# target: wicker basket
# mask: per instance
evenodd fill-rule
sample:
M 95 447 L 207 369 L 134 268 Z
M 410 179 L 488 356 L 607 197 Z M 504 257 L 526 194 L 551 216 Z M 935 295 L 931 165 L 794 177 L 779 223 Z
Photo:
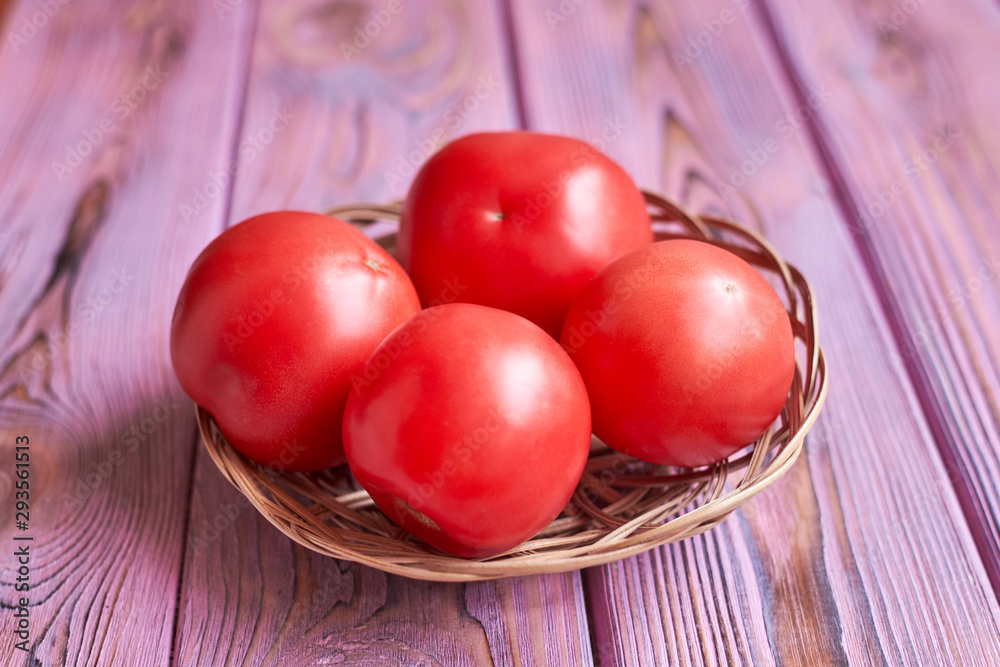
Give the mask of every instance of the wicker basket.
M 797 369 L 786 405 L 775 426 L 752 445 L 725 461 L 707 468 L 686 470 L 646 464 L 611 450 L 595 439 L 582 480 L 562 514 L 538 535 L 510 551 L 485 559 L 461 559 L 439 552 L 396 526 L 376 507 L 345 466 L 314 473 L 283 474 L 267 469 L 245 458 L 228 444 L 205 409 L 197 408 L 198 423 L 206 448 L 221 471 L 271 523 L 293 540 L 316 552 L 369 565 L 388 572 L 424 580 L 467 581 L 566 571 L 610 562 L 704 532 L 721 522 L 728 514 L 770 485 L 792 466 L 803 447 L 805 435 L 817 418 L 828 388 L 825 362 L 816 337 L 816 310 L 808 282 L 758 234 L 722 218 L 695 215 L 663 196 L 645 193 L 658 240 L 686 237 L 707 240 L 736 253 L 771 277 L 787 306 L 797 344 Z M 399 206 L 355 205 L 335 209 L 327 212 L 363 228 L 379 220 L 398 220 Z M 388 233 L 375 239 L 391 251 L 395 242 L 394 228 L 386 226 Z

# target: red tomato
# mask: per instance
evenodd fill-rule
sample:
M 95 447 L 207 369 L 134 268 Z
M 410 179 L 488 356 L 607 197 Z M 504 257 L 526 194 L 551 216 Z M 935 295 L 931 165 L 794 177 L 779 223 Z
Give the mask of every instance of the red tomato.
M 726 250 L 695 240 L 674 240 L 657 243 L 624 256 L 604 269 L 574 302 L 565 321 L 561 341 L 580 369 L 590 394 L 595 434 L 612 448 L 653 463 L 692 467 L 717 462 L 758 438 L 780 413 L 788 394 L 794 373 L 794 346 L 789 317 L 777 294 L 752 266 Z
M 572 138 L 524 132 L 497 132 L 469 135 L 450 143 L 427 161 L 414 180 L 403 206 L 398 243 L 398 258 L 410 274 L 424 304 L 458 301 L 491 306 L 523 315 L 557 338 L 569 304 L 595 273 L 621 254 L 653 242 L 650 221 L 643 197 L 624 170 L 588 144 Z
M 351 471 L 377 504 L 391 519 L 430 544 L 459 557 L 482 557 L 502 552 L 531 537 L 558 516 L 575 490 L 588 455 L 590 439 L 590 410 L 584 383 L 569 357 L 552 338 L 529 321 L 507 312 L 472 304 L 450 304 L 427 309 L 394 331 L 370 357 L 347 403 L 344 424 L 344 442 Z
M 286 471 L 318 470 L 343 462 L 341 423 L 352 374 L 357 373 L 376 346 L 394 328 L 419 310 L 419 301 L 411 282 L 396 261 L 375 243 L 343 221 L 313 213 L 286 211 L 262 214 L 235 225 L 213 240 L 193 263 L 178 298 L 171 329 L 171 356 L 177 377 L 187 393 L 212 414 L 223 433 L 236 449 L 255 461 Z

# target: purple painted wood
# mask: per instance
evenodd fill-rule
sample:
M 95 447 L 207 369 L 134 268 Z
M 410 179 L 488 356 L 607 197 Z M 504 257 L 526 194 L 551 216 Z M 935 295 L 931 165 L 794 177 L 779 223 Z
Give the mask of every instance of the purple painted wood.
M 15 560 L 0 557 L 0 664 L 164 664 L 178 664 L 592 664 L 592 650 L 602 664 L 1000 664 L 1000 610 L 989 580 L 998 564 L 997 339 L 995 184 L 1000 140 L 989 120 L 1000 99 L 985 64 L 996 49 L 1000 13 L 988 0 L 941 3 L 859 3 L 714 0 L 667 3 L 404 2 L 322 3 L 318 0 L 213 3 L 56 3 L 49 15 L 40 3 L 0 1 L 0 460 L 11 460 L 15 435 L 31 437 L 31 655 L 13 649 Z M 458 586 L 409 581 L 311 554 L 276 532 L 222 479 L 196 440 L 192 413 L 170 370 L 166 339 L 174 298 L 189 262 L 227 224 L 274 207 L 308 208 L 402 196 L 417 163 L 449 137 L 523 123 L 592 139 L 648 185 L 761 228 L 813 281 L 821 300 L 822 338 L 834 380 L 829 401 L 801 463 L 767 493 L 706 535 L 585 573 Z M 0 465 L 0 499 L 13 508 L 13 465 Z M 380 11 L 384 23 L 369 42 L 353 39 Z M 0 538 L 13 545 L 12 510 Z
M 258 139 L 264 148 L 239 164 L 229 223 L 259 212 L 281 208 L 320 209 L 353 201 L 382 201 L 403 195 L 416 165 L 448 138 L 480 129 L 511 127 L 515 122 L 511 79 L 506 66 L 501 17 L 492 3 L 403 2 L 374 39 L 356 53 L 342 47 L 385 6 L 381 3 L 327 5 L 313 1 L 289 3 L 276 0 L 262 3 L 238 147 Z M 240 495 L 221 478 L 207 454 L 198 451 L 187 554 L 176 640 L 178 664 L 401 664 L 479 665 L 484 664 L 593 664 L 580 573 L 460 586 L 411 581 L 323 557 L 296 546 L 240 501 Z
M 795 3 L 776 1 L 765 3 L 781 44 L 782 62 L 792 75 L 800 92 L 825 84 L 833 93 L 812 126 L 825 150 L 822 156 L 838 201 L 872 275 L 885 288 L 882 297 L 898 346 L 893 361 L 906 369 L 916 389 L 996 590 L 1000 591 L 1000 341 L 1000 302 L 997 285 L 1000 268 L 999 198 L 1000 132 L 993 121 L 1000 96 L 991 64 L 1000 53 L 1000 6 L 989 0 L 967 0 L 949 3 L 821 3 L 804 11 Z
M 166 665 L 169 660 L 195 440 L 194 415 L 173 377 L 167 350 L 167 334 L 174 301 L 190 260 L 221 227 L 222 200 L 213 203 L 202 227 L 181 226 L 176 205 L 202 179 L 177 165 L 218 163 L 225 157 L 235 125 L 251 25 L 246 12 L 221 23 L 208 2 L 51 3 L 47 15 L 39 3 L 22 2 L 7 13 L 0 48 L 0 273 L 0 492 L 4 518 L 0 533 L 4 555 L 0 559 L 0 665 Z M 30 590 L 14 591 L 14 442 L 22 434 L 30 436 L 30 529 L 16 533 L 30 536 Z M 23 595 L 30 601 L 28 652 L 14 649 L 12 604 Z
M 602 664 L 684 664 L 785 663 L 924 664 L 949 651 L 949 664 L 992 664 L 1000 659 L 1000 609 L 938 451 L 916 389 L 890 358 L 897 348 L 877 287 L 871 283 L 801 119 L 815 112 L 795 98 L 761 16 L 745 2 L 586 3 L 555 15 L 529 2 L 514 2 L 526 114 L 533 128 L 598 138 L 643 184 L 682 198 L 694 208 L 724 212 L 764 231 L 811 279 L 821 303 L 821 339 L 830 361 L 831 391 L 824 414 L 807 445 L 807 458 L 777 485 L 710 534 L 588 573 L 597 651 Z M 837 38 L 833 36 L 808 42 L 819 46 Z M 828 104 L 820 92 L 813 105 Z

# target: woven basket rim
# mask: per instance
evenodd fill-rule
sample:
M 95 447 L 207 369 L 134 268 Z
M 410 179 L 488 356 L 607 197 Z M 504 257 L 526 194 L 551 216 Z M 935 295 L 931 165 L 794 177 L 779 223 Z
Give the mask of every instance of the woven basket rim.
M 828 385 L 825 360 L 818 339 L 816 304 L 810 285 L 798 269 L 785 261 L 762 235 L 727 218 L 693 213 L 681 204 L 658 193 L 643 190 L 658 240 L 693 237 L 728 249 L 778 280 L 796 341 L 802 343 L 792 387 L 778 423 L 752 445 L 714 466 L 690 470 L 644 464 L 605 447 L 591 451 L 588 467 L 565 512 L 537 536 L 503 554 L 486 559 L 460 559 L 433 549 L 392 524 L 350 476 L 345 466 L 317 473 L 275 473 L 245 458 L 228 443 L 205 408 L 195 405 L 201 439 L 218 469 L 269 522 L 294 541 L 317 553 L 361 563 L 393 574 L 433 581 L 472 581 L 533 574 L 563 572 L 612 562 L 707 531 L 780 478 L 796 461 L 825 401 Z M 386 204 L 353 204 L 324 211 L 362 228 L 380 220 L 398 220 L 401 202 Z M 391 250 L 395 232 L 375 240 Z M 743 476 L 727 489 L 730 476 L 741 471 Z

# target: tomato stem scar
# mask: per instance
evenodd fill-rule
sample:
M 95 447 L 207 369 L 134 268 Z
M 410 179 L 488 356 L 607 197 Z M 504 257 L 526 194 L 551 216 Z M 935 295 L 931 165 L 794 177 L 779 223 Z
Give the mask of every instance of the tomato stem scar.
M 381 267 L 377 262 L 370 258 L 368 258 L 365 262 L 366 265 L 374 271 L 379 271 Z

